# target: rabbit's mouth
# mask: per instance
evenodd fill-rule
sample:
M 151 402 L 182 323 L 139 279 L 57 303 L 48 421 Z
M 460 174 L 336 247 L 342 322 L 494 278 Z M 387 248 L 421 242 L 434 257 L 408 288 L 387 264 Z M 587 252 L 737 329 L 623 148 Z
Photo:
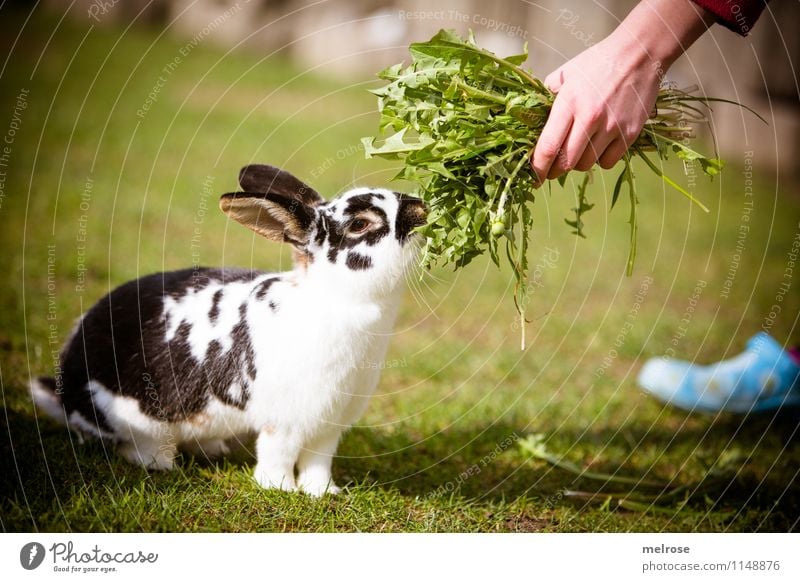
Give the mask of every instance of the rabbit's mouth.
M 396 193 L 398 197 L 399 205 L 396 222 L 396 234 L 398 241 L 404 244 L 413 238 L 420 238 L 415 229 L 426 224 L 427 216 L 427 209 L 424 202 L 420 199 L 415 197 L 400 193 Z

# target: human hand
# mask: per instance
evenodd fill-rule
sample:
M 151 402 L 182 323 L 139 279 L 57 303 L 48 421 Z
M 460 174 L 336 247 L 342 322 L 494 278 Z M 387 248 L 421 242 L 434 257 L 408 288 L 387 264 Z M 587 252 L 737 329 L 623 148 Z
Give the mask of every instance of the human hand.
M 602 41 L 586 50 L 546 77 L 545 85 L 557 94 L 551 112 L 531 157 L 531 164 L 540 181 L 556 178 L 573 169 L 587 171 L 597 162 L 606 170 L 618 162 L 638 136 L 654 105 L 662 75 L 680 54 L 702 35 L 715 19 L 713 14 L 697 6 L 689 0 L 641 0 L 615 31 Z
M 587 171 L 596 163 L 607 170 L 618 162 L 638 136 L 654 105 L 663 72 L 658 62 L 652 62 L 642 50 L 633 49 L 613 35 L 586 50 L 548 75 L 543 83 L 557 95 L 531 159 L 532 166 L 540 180 L 557 178 L 573 169 Z

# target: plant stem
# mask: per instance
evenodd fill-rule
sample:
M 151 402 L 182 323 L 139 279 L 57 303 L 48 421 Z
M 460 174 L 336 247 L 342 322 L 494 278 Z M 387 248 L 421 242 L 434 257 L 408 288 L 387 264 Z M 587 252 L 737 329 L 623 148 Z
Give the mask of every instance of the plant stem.
M 641 478 L 630 477 L 614 475 L 600 472 L 595 472 L 583 469 L 573 463 L 557 457 L 547 452 L 530 447 L 529 448 L 524 441 L 519 444 L 525 450 L 530 453 L 532 457 L 545 461 L 561 469 L 572 473 L 576 475 L 580 478 L 586 478 L 607 483 L 610 482 L 631 485 L 635 487 L 654 487 L 664 489 L 672 489 L 668 483 L 653 481 Z
M 508 194 L 514 179 L 521 170 L 523 166 L 529 158 L 526 156 L 521 158 L 507 180 L 498 203 L 497 215 L 501 215 L 507 200 Z
M 698 200 L 687 191 L 667 176 L 640 150 L 637 152 L 640 158 L 644 160 L 651 170 L 664 180 L 668 184 L 680 192 L 705 212 L 710 212 L 708 208 L 703 203 Z
M 479 89 L 472 86 L 459 79 L 455 81 L 457 87 L 473 96 L 488 100 L 505 106 L 505 99 L 496 94 Z

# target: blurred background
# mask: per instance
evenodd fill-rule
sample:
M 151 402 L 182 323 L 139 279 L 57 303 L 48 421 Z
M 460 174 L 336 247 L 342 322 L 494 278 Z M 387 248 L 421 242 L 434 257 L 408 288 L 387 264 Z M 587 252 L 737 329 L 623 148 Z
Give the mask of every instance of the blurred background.
M 352 488 L 347 496 L 319 501 L 260 491 L 251 481 L 249 452 L 215 465 L 187 457 L 171 475 L 149 475 L 123 462 L 102 442 L 78 443 L 74 436 L 33 411 L 26 384 L 31 376 L 54 375 L 59 349 L 77 318 L 110 289 L 139 275 L 197 265 L 224 265 L 274 270 L 290 269 L 290 253 L 226 219 L 216 206 L 219 195 L 237 189 L 238 168 L 251 162 L 282 166 L 330 197 L 354 185 L 388 185 L 399 167 L 363 156 L 360 139 L 377 133 L 376 72 L 407 57 L 408 42 L 428 39 L 440 28 L 473 29 L 480 44 L 502 54 L 515 54 L 528 42 L 528 67 L 540 78 L 608 33 L 635 2 L 296 0 L 50 0 L 0 4 L 0 381 L 4 412 L 0 419 L 0 524 L 4 530 L 219 531 L 785 531 L 799 528 L 797 417 L 700 416 L 678 411 L 646 397 L 633 381 L 644 359 L 667 355 L 704 363 L 732 356 L 760 329 L 784 343 L 800 343 L 797 250 L 800 238 L 798 182 L 798 1 L 774 0 L 746 39 L 716 25 L 668 73 L 678 87 L 697 85 L 704 94 L 742 102 L 759 112 L 768 123 L 734 106 L 718 104 L 696 147 L 711 153 L 715 143 L 728 166 L 714 181 L 687 174 L 675 159 L 663 169 L 712 209 L 706 215 L 638 165 L 639 253 L 632 277 L 624 275 L 629 245 L 628 200 L 609 206 L 618 171 L 595 172 L 589 199 L 596 207 L 584 216 L 586 240 L 575 237 L 564 223 L 576 203 L 573 183 L 539 190 L 534 208 L 535 226 L 529 257 L 534 287 L 528 306 L 527 343 L 522 351 L 511 273 L 481 259 L 461 270 L 438 269 L 411 280 L 377 393 L 361 423 L 344 437 L 334 469 L 337 481 Z M 626 511 L 565 499 L 565 490 L 592 485 L 526 456 L 516 441 L 540 433 L 554 454 L 595 470 L 645 476 L 689 486 L 715 475 L 714 487 L 658 511 Z M 412 192 L 414 183 L 391 185 Z
M 635 4 L 637 0 L 610 0 L 599 2 L 560 0 L 483 2 L 479 0 L 353 0 L 348 1 L 286 0 L 76 0 L 68 9 L 69 17 L 92 24 L 150 26 L 187 40 L 200 37 L 225 49 L 250 51 L 254 54 L 281 54 L 301 68 L 311 68 L 325 75 L 342 79 L 365 78 L 390 63 L 403 61 L 408 43 L 431 37 L 439 28 L 473 29 L 480 44 L 499 54 L 516 54 L 523 42 L 528 42 L 530 54 L 527 66 L 541 78 L 590 44 L 607 36 Z M 800 57 L 800 38 L 785 28 L 787 24 L 800 22 L 800 3 L 795 0 L 772 1 L 746 41 L 718 25 L 694 45 L 666 77 L 681 87 L 698 85 L 706 95 L 726 95 L 750 106 L 771 122 L 768 126 L 734 108 L 719 108 L 715 115 L 715 132 L 722 156 L 739 155 L 743 144 L 760 148 L 757 165 L 797 175 L 800 143 L 800 113 L 797 78 L 793 65 Z M 63 10 L 64 1 L 46 0 L 54 9 Z

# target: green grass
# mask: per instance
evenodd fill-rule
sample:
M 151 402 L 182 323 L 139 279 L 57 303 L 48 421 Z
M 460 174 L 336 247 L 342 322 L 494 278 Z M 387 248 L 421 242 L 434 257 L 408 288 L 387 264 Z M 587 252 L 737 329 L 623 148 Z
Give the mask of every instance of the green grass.
M 404 304 L 388 358 L 403 362 L 386 370 L 365 418 L 344 437 L 333 469 L 346 494 L 320 499 L 261 490 L 251 480 L 252 442 L 216 465 L 185 457 L 170 474 L 150 474 L 127 464 L 100 442 L 78 443 L 74 435 L 35 414 L 25 386 L 30 375 L 53 374 L 50 350 L 66 338 L 75 317 L 116 284 L 153 271 L 205 263 L 287 269 L 289 254 L 226 221 L 216 207 L 216 195 L 235 189 L 238 167 L 255 160 L 286 167 L 330 197 L 354 183 L 385 185 L 395 171 L 383 162 L 363 160 L 355 145 L 378 124 L 368 79 L 346 85 L 293 67 L 282 58 L 222 52 L 205 43 L 191 52 L 168 78 L 144 120 L 136 116 L 162 71 L 185 43 L 150 29 L 81 28 L 38 16 L 26 24 L 0 80 L 0 132 L 6 132 L 21 87 L 30 91 L 6 172 L 0 222 L 0 371 L 4 412 L 0 417 L 0 526 L 9 531 L 781 531 L 797 529 L 800 507 L 797 473 L 800 462 L 796 417 L 705 417 L 663 407 L 637 390 L 634 378 L 645 357 L 663 355 L 675 339 L 676 355 L 705 362 L 734 354 L 766 321 L 787 265 L 785 257 L 800 221 L 797 186 L 757 173 L 747 236 L 728 298 L 720 297 L 734 254 L 745 197 L 739 158 L 713 184 L 698 178 L 697 194 L 713 211 L 705 216 L 640 168 L 640 246 L 634 276 L 624 277 L 627 249 L 627 200 L 608 213 L 609 176 L 598 174 L 592 196 L 598 206 L 585 217 L 587 241 L 572 236 L 563 221 L 575 201 L 570 190 L 539 191 L 531 265 L 539 264 L 547 246 L 559 256 L 543 268 L 528 308 L 527 346 L 520 352 L 510 275 L 481 260 L 459 272 L 437 271 L 415 283 Z M 736 474 L 725 483 L 664 512 L 632 512 L 570 502 L 562 491 L 597 486 L 527 457 L 516 444 L 501 445 L 533 433 L 547 434 L 549 449 L 591 469 L 694 483 L 721 457 L 739 456 Z M 771 330 L 780 341 L 796 341 L 800 299 L 796 279 Z M 5 10 L 0 23 L 2 54 L 7 55 L 25 18 Z M 86 289 L 77 291 L 81 215 L 86 214 Z M 681 322 L 698 279 L 707 282 L 689 322 Z M 48 303 L 48 245 L 53 245 L 52 302 Z M 92 183 L 88 209 L 79 207 L 88 177 Z M 206 179 L 214 195 L 202 197 Z

